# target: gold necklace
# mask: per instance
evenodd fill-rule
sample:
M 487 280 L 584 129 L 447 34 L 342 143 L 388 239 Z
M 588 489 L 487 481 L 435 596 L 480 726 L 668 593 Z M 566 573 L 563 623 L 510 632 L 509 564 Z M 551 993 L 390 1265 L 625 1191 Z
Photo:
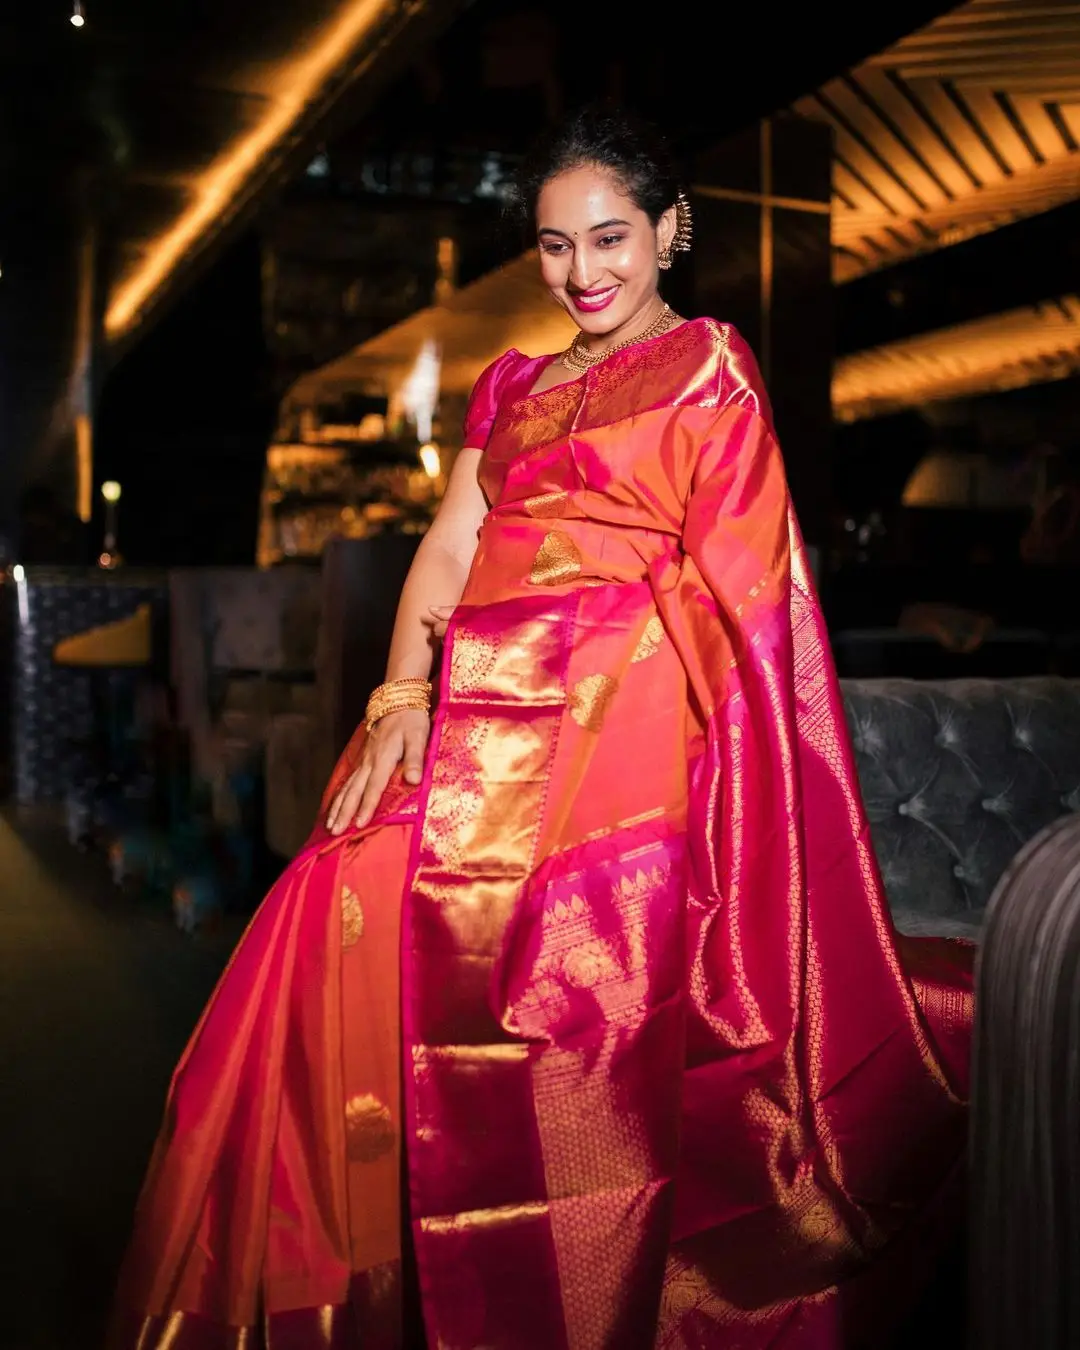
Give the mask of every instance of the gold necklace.
M 585 333 L 579 333 L 568 348 L 562 353 L 561 360 L 564 367 L 572 372 L 583 373 L 620 350 L 660 335 L 677 324 L 679 319 L 665 302 L 656 319 L 644 331 L 625 339 L 598 353 L 591 352 L 585 345 Z

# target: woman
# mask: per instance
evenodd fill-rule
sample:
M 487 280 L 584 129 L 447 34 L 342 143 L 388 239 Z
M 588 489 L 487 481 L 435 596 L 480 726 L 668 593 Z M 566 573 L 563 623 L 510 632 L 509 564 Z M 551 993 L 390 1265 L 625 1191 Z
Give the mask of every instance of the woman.
M 909 1293 L 963 1146 L 971 961 L 956 943 L 904 944 L 892 930 L 860 805 L 840 700 L 759 374 L 740 335 L 712 319 L 683 322 L 659 298 L 658 275 L 689 242 L 688 209 L 649 135 L 615 114 L 585 113 L 558 131 L 523 176 L 547 287 L 581 330 L 567 353 L 533 359 L 509 350 L 478 381 L 448 494 L 404 587 L 387 675 L 329 787 L 325 820 L 256 915 L 180 1065 L 142 1201 L 121 1296 L 123 1347 L 252 1347 L 257 1324 L 272 1348 L 400 1345 L 403 1165 L 427 1345 L 472 1350 L 857 1345 L 866 1309 L 869 1344 L 881 1346 L 890 1290 Z M 428 716 L 432 628 L 446 639 L 437 712 Z

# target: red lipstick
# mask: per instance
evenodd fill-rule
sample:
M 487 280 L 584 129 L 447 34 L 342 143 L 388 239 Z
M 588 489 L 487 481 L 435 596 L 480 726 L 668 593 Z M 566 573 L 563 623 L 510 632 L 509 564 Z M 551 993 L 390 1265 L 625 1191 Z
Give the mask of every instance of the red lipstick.
M 569 293 L 575 308 L 584 313 L 596 313 L 606 309 L 615 298 L 619 288 L 615 286 L 599 288 L 585 292 Z

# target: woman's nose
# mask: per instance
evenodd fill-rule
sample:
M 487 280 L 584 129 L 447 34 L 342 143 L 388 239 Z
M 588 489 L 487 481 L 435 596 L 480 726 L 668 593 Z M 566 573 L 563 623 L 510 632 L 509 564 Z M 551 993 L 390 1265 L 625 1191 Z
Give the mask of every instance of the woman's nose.
M 574 289 L 581 291 L 588 291 L 594 287 L 598 271 L 589 255 L 587 250 L 579 248 L 575 250 L 571 266 L 569 280 Z

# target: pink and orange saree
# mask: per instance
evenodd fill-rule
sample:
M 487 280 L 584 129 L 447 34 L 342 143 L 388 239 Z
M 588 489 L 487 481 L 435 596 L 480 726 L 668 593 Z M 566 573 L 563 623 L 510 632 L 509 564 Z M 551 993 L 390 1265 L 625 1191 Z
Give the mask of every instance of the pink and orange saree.
M 402 1224 L 412 1239 L 429 1350 L 751 1350 L 879 1345 L 943 1233 L 963 1145 L 971 991 L 970 950 L 956 943 L 904 940 L 893 931 L 869 839 L 827 642 L 754 360 L 732 328 L 702 319 L 617 354 L 579 379 L 530 395 L 543 361 L 508 351 L 480 379 L 470 407 L 466 443 L 485 449 L 481 481 L 491 504 L 465 594 L 449 629 L 425 778 L 415 790 L 396 780 L 369 828 L 333 839 L 319 827 L 255 915 L 176 1072 L 120 1289 L 114 1344 L 124 1350 L 387 1350 L 401 1343 Z M 331 790 L 356 760 L 361 732 L 339 765 Z

